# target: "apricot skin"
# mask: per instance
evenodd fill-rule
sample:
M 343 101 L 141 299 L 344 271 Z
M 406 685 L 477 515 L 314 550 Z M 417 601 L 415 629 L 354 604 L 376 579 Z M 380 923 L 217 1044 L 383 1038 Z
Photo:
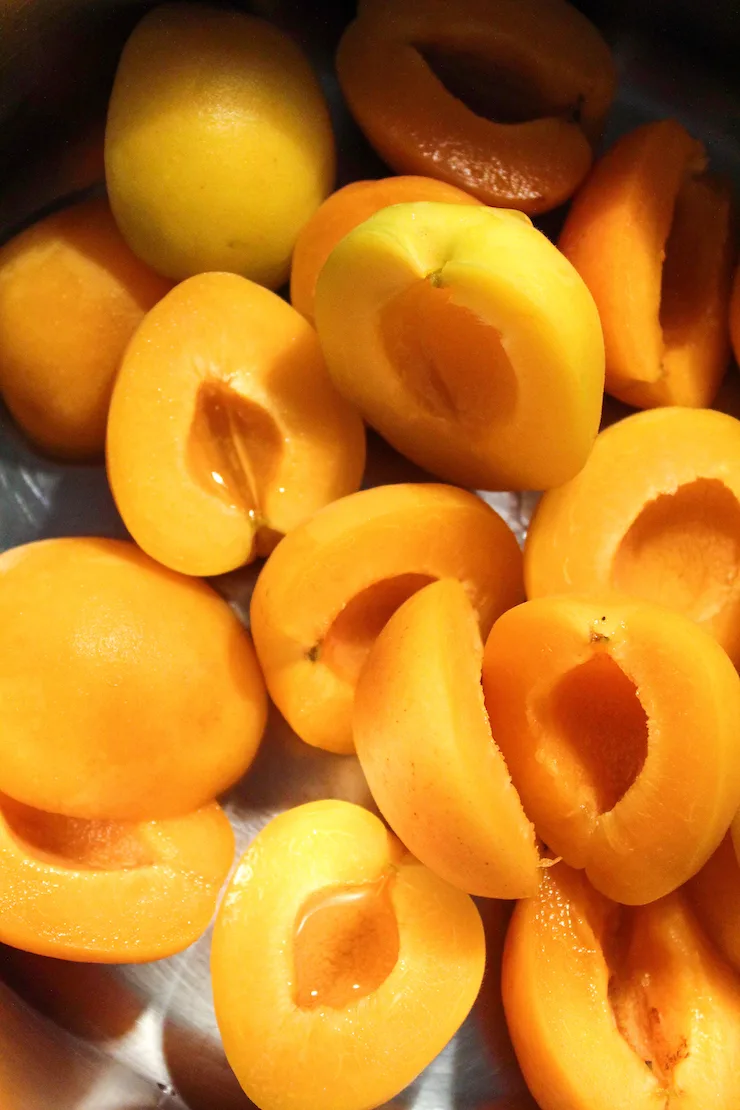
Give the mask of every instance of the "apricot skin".
M 35 808 L 79 818 L 139 821 L 183 815 L 212 799 L 242 775 L 256 754 L 266 718 L 266 693 L 249 635 L 223 600 L 204 583 L 165 570 L 129 543 L 92 538 L 47 540 L 12 549 L 0 557 L 0 622 L 3 632 L 0 660 L 0 790 Z
M 732 842 L 732 835 L 728 834 L 704 866 L 687 884 L 686 891 L 694 909 L 705 931 L 722 956 L 740 973 L 740 867 Z
M 258 836 L 239 863 L 215 923 L 211 963 L 215 1010 L 228 1060 L 247 1095 L 263 1110 L 370 1110 L 398 1094 L 441 1050 L 468 1014 L 480 986 L 486 957 L 483 928 L 474 902 L 411 858 L 375 815 L 342 801 L 322 801 L 299 806 L 274 818 Z M 333 899 L 380 883 L 386 883 L 387 910 L 397 922 L 397 954 L 390 968 L 384 964 L 377 986 L 359 998 L 311 1003 L 309 989 L 301 1006 L 295 996 L 312 983 L 303 981 L 298 955 L 305 912 L 326 894 Z M 328 931 L 315 966 L 316 986 L 331 994 L 333 977 L 367 966 L 372 921 L 336 935 Z

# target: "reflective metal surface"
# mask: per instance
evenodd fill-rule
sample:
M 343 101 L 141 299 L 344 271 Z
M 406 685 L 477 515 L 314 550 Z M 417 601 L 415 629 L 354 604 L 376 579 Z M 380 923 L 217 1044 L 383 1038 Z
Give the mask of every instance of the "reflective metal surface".
M 239 1110 L 249 1106 L 223 1057 L 213 1015 L 208 972 L 208 935 L 182 955 L 152 964 L 129 968 L 68 964 L 0 948 L 0 1047 L 0 1104 L 4 1110 L 143 1110 L 148 1109 Z M 93 149 L 116 49 L 142 5 L 66 2 L 43 4 L 6 0 L 0 20 L 0 230 L 8 231 L 70 188 L 87 183 L 73 154 L 77 140 Z M 713 165 L 740 180 L 740 88 L 732 84 L 721 55 L 740 27 L 736 4 L 714 4 L 713 19 L 726 29 L 715 41 L 716 55 L 696 55 L 652 25 L 640 25 L 638 4 L 603 4 L 607 31 L 616 49 L 622 81 L 606 140 L 648 118 L 674 115 L 707 144 Z M 76 534 L 125 535 L 100 466 L 64 466 L 42 459 L 30 450 L 4 413 L 0 413 L 0 550 L 41 537 Z M 490 903 L 484 907 L 489 937 L 489 973 L 479 1004 L 459 1036 L 393 1106 L 397 1110 L 532 1110 L 505 1034 L 496 981 L 505 910 Z M 255 767 L 225 800 L 242 849 L 271 815 L 288 806 L 318 797 L 339 797 L 372 804 L 357 761 L 316 751 L 299 742 L 275 712 Z M 312 5 L 310 18 L 299 3 L 263 0 L 252 7 L 292 29 L 307 47 L 322 73 L 331 100 L 340 144 L 341 180 L 379 174 L 380 166 L 344 112 L 330 70 L 331 50 L 349 5 Z M 373 438 L 367 484 L 424 476 Z M 536 496 L 499 494 L 488 497 L 522 538 Z M 244 616 L 255 571 L 247 568 L 214 583 Z M 737 369 L 732 369 L 723 396 L 723 406 L 738 413 Z M 684 2 L 673 15 L 701 20 L 699 8 Z M 542 221 L 547 232 L 557 228 L 557 214 Z M 705 47 L 713 33 L 711 27 L 694 40 Z M 94 180 L 95 156 L 85 164 Z M 654 5 L 659 21 L 666 6 Z M 624 411 L 609 405 L 608 416 Z

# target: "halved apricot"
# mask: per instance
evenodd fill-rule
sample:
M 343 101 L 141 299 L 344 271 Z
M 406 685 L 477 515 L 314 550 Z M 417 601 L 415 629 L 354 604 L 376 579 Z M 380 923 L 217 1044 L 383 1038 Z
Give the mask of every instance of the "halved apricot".
M 69 818 L 43 812 L 5 798 L 0 799 L 0 942 L 38 954 L 88 962 L 141 962 L 164 958 L 187 947 L 205 931 L 215 910 L 217 897 L 233 860 L 234 838 L 228 819 L 216 802 L 183 817 L 133 823 Z
M 273 546 L 277 539 L 325 504 L 360 487 L 365 455 L 364 428 L 356 412 L 337 394 L 327 374 L 316 334 L 301 316 L 275 294 L 233 273 L 201 274 L 178 285 L 143 322 L 127 350 L 112 399 L 107 438 L 108 475 L 118 508 L 135 541 L 152 557 L 180 572 L 205 576 L 232 570 Z
M 619 139 L 594 169 L 572 206 L 558 244 L 592 291 L 602 320 L 606 351 L 606 392 L 638 408 L 666 405 L 706 406 L 713 402 L 729 359 L 728 309 L 734 253 L 730 185 L 705 173 L 706 157 L 703 147 L 672 119 L 644 125 Z
M 380 156 L 397 172 L 433 176 L 466 189 L 485 203 L 515 207 L 534 215 L 563 203 L 582 182 L 593 160 L 590 140 L 599 130 L 613 98 L 615 73 L 610 51 L 594 26 L 570 4 L 558 0 L 375 0 L 361 5 L 358 16 L 342 37 L 336 61 L 340 83 L 353 115 Z
M 357 679 L 374 640 L 393 612 L 415 591 L 441 577 L 454 577 L 461 581 L 476 611 L 483 636 L 498 615 L 521 599 L 521 556 L 512 531 L 480 497 L 454 487 L 432 484 L 400 484 L 367 489 L 331 504 L 285 538 L 269 558 L 259 576 L 251 602 L 251 629 L 270 695 L 295 732 L 308 743 L 337 752 L 353 751 L 351 714 Z
M 128 341 L 146 312 L 171 289 L 171 282 L 154 273 L 132 253 L 119 232 L 106 200 L 94 197 L 46 217 L 10 240 L 0 251 L 0 392 L 17 423 L 42 450 L 64 457 L 82 458 L 103 452 L 109 404 L 115 376 Z
M 740 678 L 723 649 L 691 621 L 662 607 L 625 598 L 585 598 L 566 596 L 532 600 L 502 615 L 493 627 L 484 651 L 483 684 L 492 729 L 527 813 L 545 844 L 571 866 L 583 868 L 596 888 L 623 904 L 643 904 L 670 892 L 696 873 L 718 846 L 740 804 L 740 746 L 736 740 L 740 710 Z
M 421 201 L 395 205 L 376 213 L 338 242 L 321 271 L 316 288 L 315 318 L 328 368 L 338 388 L 398 451 L 449 482 L 482 489 L 542 489 L 563 483 L 583 466 L 597 434 L 603 395 L 604 351 L 599 315 L 587 287 L 561 253 L 521 212 Z
M 735 1110 L 740 1103 L 740 980 L 709 946 L 680 891 L 644 907 L 622 908 L 593 890 L 584 876 L 561 863 L 543 872 L 538 896 L 518 903 L 509 927 L 503 961 L 502 990 L 508 1025 L 521 1069 L 541 1110 L 673 1110 Z
M 140 821 L 186 814 L 209 801 L 239 778 L 254 758 L 266 719 L 266 693 L 249 635 L 226 603 L 205 583 L 167 571 L 129 543 L 93 538 L 45 540 L 9 550 L 0 559 L 0 790 L 34 808 L 78 818 Z
M 601 433 L 583 470 L 567 484 L 544 495 L 535 512 L 525 546 L 525 577 L 529 598 L 554 593 L 616 590 L 667 606 L 695 620 L 718 639 L 735 662 L 740 662 L 740 421 L 716 411 L 669 408 L 631 415 Z
M 686 890 L 697 916 L 709 937 L 727 961 L 740 973 L 740 865 L 729 833 L 704 866 L 687 884 Z
M 483 648 L 477 614 L 458 580 L 446 579 L 426 586 L 404 603 L 390 619 L 373 646 L 358 681 L 352 720 L 355 747 L 376 804 L 399 838 L 419 860 L 449 882 L 471 894 L 495 898 L 527 897 L 537 892 L 539 855 L 532 826 L 526 817 L 503 758 L 492 737 L 480 683 Z
M 219 911 L 215 925 L 211 964 L 215 1010 L 228 1060 L 247 1095 L 263 1110 L 369 1110 L 397 1094 L 433 1059 L 455 1033 L 472 1006 L 481 983 L 485 959 L 484 929 L 473 901 L 410 857 L 374 814 L 343 801 L 321 801 L 300 806 L 273 819 L 242 858 Z

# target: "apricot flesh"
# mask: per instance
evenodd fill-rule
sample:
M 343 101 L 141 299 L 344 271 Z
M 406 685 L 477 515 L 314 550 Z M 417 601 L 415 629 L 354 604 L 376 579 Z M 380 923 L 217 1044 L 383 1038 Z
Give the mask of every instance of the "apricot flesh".
M 315 331 L 296 311 L 274 294 L 237 275 L 210 272 L 181 283 L 145 319 L 125 354 L 111 404 L 107 442 L 108 475 L 117 506 L 132 536 L 147 553 L 169 567 L 195 576 L 227 572 L 270 550 L 277 540 L 323 505 L 359 488 L 365 459 L 365 436 L 361 419 L 337 393 L 328 377 Z
M 460 579 L 477 614 L 484 636 L 497 616 L 522 598 L 521 555 L 512 531 L 482 499 L 452 486 L 404 483 L 367 489 L 332 503 L 285 537 L 262 568 L 251 601 L 251 627 L 257 653 L 271 697 L 296 733 L 308 743 L 337 752 L 353 751 L 351 714 L 356 683 L 373 642 L 392 613 L 416 590 L 443 576 Z
M 740 803 L 740 750 L 737 743 L 737 723 L 740 718 L 740 677 L 722 648 L 691 621 L 664 608 L 617 596 L 610 598 L 563 596 L 532 600 L 499 617 L 486 643 L 483 665 L 483 686 L 492 728 L 526 812 L 545 844 L 571 866 L 583 868 L 596 889 L 625 904 L 644 904 L 672 891 L 697 872 L 721 842 Z
M 534 834 L 490 729 L 480 684 L 483 645 L 475 612 L 460 582 L 447 578 L 422 588 L 394 613 L 372 647 L 356 688 L 352 722 L 356 751 L 378 808 L 401 840 L 420 861 L 449 882 L 471 894 L 495 898 L 529 897 L 538 890 L 539 856 Z
M 0 789 L 18 801 L 49 812 L 87 819 L 139 821 L 184 815 L 209 801 L 239 778 L 254 758 L 266 719 L 266 692 L 249 636 L 227 604 L 207 584 L 167 571 L 129 543 L 95 538 L 43 540 L 4 552 L 0 560 Z
M 535 511 L 525 546 L 525 578 L 529 598 L 558 593 L 615 590 L 667 606 L 696 621 L 719 641 L 736 663 L 740 660 L 740 420 L 716 411 L 675 407 L 634 414 L 601 432 L 582 471 L 567 484 L 544 495 Z
M 584 875 L 560 863 L 542 873 L 539 895 L 517 904 L 509 927 L 503 961 L 502 990 L 508 1026 L 525 1079 L 542 1110 L 655 1110 L 707 1110 L 734 1110 L 740 1100 L 740 1079 L 736 1065 L 740 1048 L 740 980 L 717 955 L 703 935 L 681 891 L 639 908 L 620 907 L 592 889 Z
M 216 918 L 211 964 L 215 1010 L 227 1057 L 245 1092 L 261 1110 L 368 1110 L 395 1096 L 434 1058 L 456 1031 L 470 1010 L 482 980 L 486 946 L 481 921 L 473 902 L 409 856 L 376 816 L 361 808 L 342 801 L 322 801 L 299 806 L 271 820 L 242 858 Z
M 709 938 L 721 954 L 740 973 L 740 866 L 729 832 L 717 849 L 704 866 L 687 884 L 686 891 L 696 914 Z

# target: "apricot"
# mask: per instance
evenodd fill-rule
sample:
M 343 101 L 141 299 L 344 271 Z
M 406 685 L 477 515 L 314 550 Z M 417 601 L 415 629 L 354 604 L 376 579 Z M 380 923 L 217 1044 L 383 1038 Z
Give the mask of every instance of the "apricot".
M 606 390 L 629 405 L 645 408 L 664 405 L 707 406 L 714 400 L 729 359 L 728 310 L 734 252 L 730 185 L 707 174 L 705 149 L 672 119 L 647 124 L 621 138 L 597 164 L 572 206 L 558 244 L 590 288 L 602 319 L 606 352 Z
M 381 209 L 397 203 L 423 201 L 476 205 L 480 203 L 461 189 L 429 177 L 402 176 L 373 180 L 352 182 L 329 196 L 317 210 L 300 232 L 293 253 L 291 268 L 290 294 L 292 306 L 313 323 L 315 291 L 319 273 L 334 247 L 347 233 Z
M 249 636 L 227 604 L 207 584 L 167 571 L 128 542 L 83 538 L 39 541 L 4 552 L 0 561 L 0 791 L 31 807 L 72 817 L 114 821 L 143 821 L 186 814 L 214 798 L 242 775 L 256 754 L 266 717 L 265 689 Z
M 365 459 L 365 436 L 361 419 L 337 393 L 328 376 L 315 332 L 293 308 L 269 291 L 235 274 L 201 274 L 180 284 L 146 317 L 125 354 L 111 404 L 107 444 L 108 475 L 117 506 L 132 536 L 149 555 L 173 569 L 193 575 L 212 575 L 231 570 L 269 550 L 277 539 L 327 503 L 359 488 Z
M 605 599 L 564 596 L 532 600 L 504 614 L 495 624 L 486 643 L 483 664 L 483 686 L 492 729 L 525 810 L 543 841 L 572 867 L 584 868 L 593 885 L 608 897 L 626 904 L 644 904 L 674 890 L 699 870 L 721 842 L 740 803 L 740 748 L 736 740 L 740 711 L 740 678 L 720 645 L 684 616 L 651 604 L 617 596 Z
M 94 198 L 56 212 L 17 235 L 0 249 L 0 391 L 11 413 L 30 439 L 46 453 L 72 458 L 83 458 L 103 452 L 110 394 L 126 344 L 144 315 L 172 286 L 135 257 L 121 237 L 105 200 Z
M 438 578 L 455 577 L 462 583 L 477 615 L 482 634 L 486 635 L 496 617 L 522 598 L 521 554 L 509 526 L 482 500 L 466 491 L 443 485 L 405 483 L 367 489 L 332 503 L 285 537 L 267 561 L 258 578 L 251 602 L 251 630 L 270 696 L 293 729 L 307 743 L 336 752 L 353 751 L 351 715 L 356 684 L 373 642 L 393 612 L 414 592 Z
M 41 955 L 88 962 L 141 962 L 163 958 L 186 948 L 205 931 L 215 910 L 217 897 L 234 858 L 234 837 L 228 819 L 216 802 L 183 817 L 127 823 L 104 820 L 85 820 L 49 814 L 1 797 L 0 806 L 0 942 Z
M 332 800 L 309 803 L 278 815 L 257 837 L 240 862 L 216 918 L 211 961 L 214 1003 L 227 1058 L 246 1094 L 263 1110 L 369 1110 L 397 1094 L 442 1050 L 468 1014 L 480 987 L 485 961 L 485 939 L 480 917 L 472 901 L 412 858 L 375 815 L 350 803 Z
M 144 15 L 123 49 L 109 105 L 105 149 L 107 186 L 115 218 L 133 250 L 158 271 L 178 280 L 209 269 L 238 272 L 275 290 L 287 280 L 293 247 L 299 231 L 332 188 L 335 170 L 334 142 L 327 108 L 317 79 L 299 47 L 283 32 L 257 17 L 195 3 L 165 3 Z
M 494 898 L 529 897 L 537 891 L 539 859 L 533 828 L 526 817 L 503 758 L 492 737 L 481 688 L 483 645 L 476 613 L 461 583 L 447 578 L 422 588 L 395 612 L 377 638 L 358 680 L 352 720 L 355 747 L 376 804 L 402 842 L 418 859 L 445 880 L 471 894 Z
M 615 590 L 667 606 L 697 621 L 721 643 L 736 664 L 740 661 L 740 421 L 715 411 L 669 408 L 632 415 L 600 433 L 583 471 L 560 489 L 547 491 L 537 507 L 525 545 L 525 577 L 529 598 L 554 593 Z
M 418 464 L 449 481 L 474 488 L 539 489 L 562 483 L 583 467 L 598 429 L 603 391 L 603 344 L 598 314 L 586 286 L 556 248 L 520 212 L 425 202 L 386 207 L 345 236 L 332 252 L 318 279 L 315 307 L 316 323 L 329 370 L 338 388 L 392 445 Z
M 704 866 L 687 884 L 686 890 L 695 912 L 708 936 L 722 955 L 736 970 L 740 972 L 740 867 L 729 832 L 717 849 Z
M 345 32 L 335 59 L 341 87 L 353 115 L 380 156 L 397 172 L 430 175 L 466 189 L 485 203 L 518 208 L 533 215 L 554 208 L 566 200 L 583 180 L 592 162 L 591 140 L 599 131 L 614 96 L 615 73 L 610 51 L 593 25 L 571 5 L 560 0 L 378 0 L 360 5 L 358 17 Z
M 734 1110 L 740 1103 L 740 980 L 714 953 L 691 914 L 685 896 L 678 891 L 652 904 L 636 908 L 620 907 L 592 889 L 584 876 L 561 863 L 542 873 L 539 896 L 517 904 L 508 932 L 503 961 L 502 990 L 509 1029 L 521 1069 L 541 1110 L 664 1110 L 675 1107 L 684 1110 Z

